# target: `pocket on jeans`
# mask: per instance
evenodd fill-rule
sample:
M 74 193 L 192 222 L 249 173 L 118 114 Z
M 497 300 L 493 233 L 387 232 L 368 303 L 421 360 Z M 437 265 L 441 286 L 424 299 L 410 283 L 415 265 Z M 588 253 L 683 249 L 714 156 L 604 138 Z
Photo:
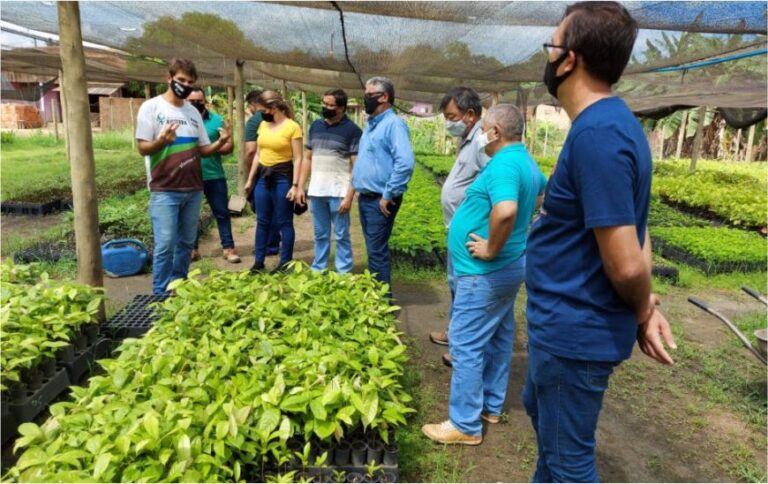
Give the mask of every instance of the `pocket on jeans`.
M 604 392 L 607 390 L 609 379 L 617 363 L 609 362 L 604 362 L 586 361 L 583 368 L 580 372 L 581 379 L 580 380 L 581 385 L 584 390 L 595 392 Z

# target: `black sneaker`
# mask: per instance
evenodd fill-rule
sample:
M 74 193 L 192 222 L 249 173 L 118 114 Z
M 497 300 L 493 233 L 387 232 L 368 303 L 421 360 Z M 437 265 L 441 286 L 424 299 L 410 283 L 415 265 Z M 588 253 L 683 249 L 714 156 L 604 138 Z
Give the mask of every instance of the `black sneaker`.
M 265 266 L 263 262 L 255 262 L 251 268 L 250 267 L 250 272 L 253 274 L 259 274 L 265 272 Z

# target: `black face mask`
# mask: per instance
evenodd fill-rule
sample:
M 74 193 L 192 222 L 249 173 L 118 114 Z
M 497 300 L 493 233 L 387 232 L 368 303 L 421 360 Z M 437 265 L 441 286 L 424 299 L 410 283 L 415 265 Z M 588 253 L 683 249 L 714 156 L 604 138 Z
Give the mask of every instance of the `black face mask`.
M 322 114 L 323 118 L 328 119 L 335 117 L 337 113 L 335 110 L 326 108 L 322 108 Z
M 274 114 L 270 113 L 263 112 L 262 114 L 262 118 L 265 122 L 269 122 L 270 123 L 274 122 Z
M 375 97 L 370 97 L 364 96 L 364 106 L 365 112 L 369 115 L 373 114 L 379 106 L 379 102 L 380 95 Z
M 204 102 L 190 102 L 190 104 L 197 109 L 197 110 L 201 115 L 204 119 L 206 118 L 207 110 Z
M 175 80 L 171 80 L 170 87 L 173 92 L 177 97 L 181 99 L 185 99 L 191 94 L 193 87 L 184 85 Z
M 545 67 L 545 72 L 543 82 L 547 87 L 549 94 L 555 98 L 557 98 L 557 89 L 567 78 L 573 71 L 572 70 L 560 76 L 556 76 L 556 72 L 560 65 L 564 62 L 568 55 L 568 51 L 567 50 L 553 62 L 548 61 Z

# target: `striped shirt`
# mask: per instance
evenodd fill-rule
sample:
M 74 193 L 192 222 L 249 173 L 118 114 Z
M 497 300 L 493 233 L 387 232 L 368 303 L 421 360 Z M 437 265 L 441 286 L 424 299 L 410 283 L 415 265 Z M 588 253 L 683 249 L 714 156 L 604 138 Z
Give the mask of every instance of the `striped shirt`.
M 306 148 L 312 151 L 312 163 L 311 178 L 307 194 L 316 197 L 345 197 L 351 182 L 351 156 L 356 155 L 358 151 L 359 143 L 362 132 L 360 128 L 345 115 L 337 124 L 330 124 L 323 120 L 317 120 L 311 126 Z

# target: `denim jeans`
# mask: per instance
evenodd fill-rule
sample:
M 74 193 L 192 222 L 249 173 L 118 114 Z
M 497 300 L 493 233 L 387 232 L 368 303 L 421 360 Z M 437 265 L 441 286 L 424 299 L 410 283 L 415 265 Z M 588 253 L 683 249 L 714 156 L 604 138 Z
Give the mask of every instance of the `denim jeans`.
M 389 217 L 385 217 L 380 211 L 379 204 L 381 199 L 381 195 L 372 195 L 360 194 L 358 200 L 361 223 L 367 251 L 369 269 L 379 281 L 390 285 L 389 295 L 391 299 L 391 264 L 388 243 L 397 214 L 402 203 L 402 197 L 397 197 L 393 200 L 394 204 L 389 207 L 390 213 Z
M 519 287 L 524 282 L 525 268 L 525 255 L 503 268 L 489 274 L 458 277 L 449 330 L 449 351 L 453 360 L 453 367 L 449 403 L 449 417 L 454 426 L 463 433 L 478 437 L 482 432 L 481 412 L 500 416 L 506 395 L 512 358 L 514 334 L 514 304 Z
M 603 397 L 608 385 L 609 377 L 618 363 L 583 361 L 559 357 L 529 344 L 528 351 L 529 357 L 526 381 L 523 392 L 523 402 L 537 435 L 538 461 L 532 482 L 598 482 L 598 476 L 595 461 L 595 434 Z
M 262 176 L 258 179 L 253 189 L 253 197 L 256 208 L 257 227 L 255 237 L 255 261 L 262 264 L 266 257 L 267 248 L 270 234 L 273 228 L 279 229 L 282 244 L 279 263 L 283 264 L 292 260 L 295 237 L 295 233 L 293 225 L 293 211 L 292 202 L 285 198 L 291 187 L 292 182 L 286 175 L 275 174 L 270 184 Z
M 452 317 L 453 309 L 453 303 L 455 298 L 457 279 L 454 269 L 452 260 L 450 252 L 447 252 L 446 259 L 447 279 L 450 292 L 451 299 L 448 316 L 449 316 L 449 322 Z
M 167 286 L 173 279 L 186 278 L 191 260 L 191 253 L 198 235 L 199 215 L 203 194 L 202 190 L 192 192 L 150 192 L 149 213 L 152 221 L 154 238 L 153 261 L 153 294 L 164 294 Z
M 204 194 L 216 221 L 221 243 L 223 249 L 230 249 L 235 247 L 232 233 L 230 216 L 228 208 L 228 195 L 226 179 L 204 180 Z M 198 248 L 199 238 L 199 234 L 194 247 Z
M 322 271 L 327 268 L 330 251 L 330 238 L 332 229 L 336 243 L 335 267 L 337 272 L 346 273 L 351 271 L 353 264 L 353 259 L 350 235 L 350 221 L 349 212 L 339 215 L 338 210 L 343 198 L 339 197 L 310 197 L 310 207 L 313 220 L 314 230 L 315 254 L 311 269 L 317 271 Z

